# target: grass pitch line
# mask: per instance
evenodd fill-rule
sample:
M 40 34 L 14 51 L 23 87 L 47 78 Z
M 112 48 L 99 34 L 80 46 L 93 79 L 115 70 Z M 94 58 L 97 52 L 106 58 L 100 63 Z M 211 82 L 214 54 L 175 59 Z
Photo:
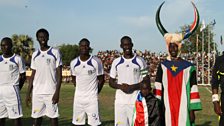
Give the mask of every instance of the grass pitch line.
M 207 87 L 205 87 L 208 91 L 209 92 L 212 94 L 212 91 Z

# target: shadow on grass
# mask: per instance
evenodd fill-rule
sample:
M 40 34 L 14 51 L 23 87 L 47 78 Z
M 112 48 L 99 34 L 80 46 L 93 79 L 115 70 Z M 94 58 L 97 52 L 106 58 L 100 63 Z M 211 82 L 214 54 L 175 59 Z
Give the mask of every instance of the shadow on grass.
M 72 121 L 71 119 L 59 118 L 59 126 L 74 126 L 72 125 Z M 28 117 L 30 118 L 22 118 L 22 120 L 23 126 L 32 126 L 32 118 Z M 102 122 L 102 126 L 113 126 L 114 124 L 114 120 L 107 120 L 109 121 L 104 121 Z M 42 126 L 50 126 L 50 122 L 49 118 L 44 117 L 43 119 Z M 4 126 L 13 126 L 13 121 L 8 119 L 6 121 L 6 125 Z M 88 126 L 87 124 L 86 126 Z
M 59 118 L 59 126 L 72 126 L 72 120 L 70 119 Z M 28 118 L 22 118 L 22 120 L 23 126 L 32 126 L 32 118 L 30 117 Z M 43 119 L 42 126 L 50 126 L 50 119 L 45 117 Z M 13 121 L 8 119 L 6 121 L 6 125 L 4 126 L 13 126 Z
M 102 121 L 102 126 L 114 126 L 114 120 L 108 120 L 106 121 Z
M 197 126 L 212 126 L 211 122 L 212 123 L 211 121 L 207 121 L 202 124 L 196 125 Z

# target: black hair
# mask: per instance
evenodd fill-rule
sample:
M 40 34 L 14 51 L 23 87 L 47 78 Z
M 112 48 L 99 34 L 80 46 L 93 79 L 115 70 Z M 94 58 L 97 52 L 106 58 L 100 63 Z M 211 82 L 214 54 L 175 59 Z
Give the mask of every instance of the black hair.
M 131 42 L 132 44 L 132 39 L 128 36 L 123 36 L 120 41 L 121 41 L 121 43 L 125 40 L 127 40 Z
M 8 37 L 4 37 L 1 41 L 1 42 L 5 41 L 10 44 L 11 48 L 13 45 L 12 39 Z
M 150 78 L 145 78 L 145 80 L 144 78 L 141 85 L 140 86 L 141 89 L 145 84 L 148 88 L 152 89 L 151 88 Z
M 81 42 L 87 42 L 88 44 L 89 45 L 90 45 L 90 41 L 86 38 L 81 39 L 79 42 L 79 46 Z
M 38 34 L 41 33 L 41 32 L 46 34 L 47 36 L 48 37 L 49 37 L 49 33 L 46 29 L 42 28 L 40 29 L 36 32 L 36 37 L 38 37 Z

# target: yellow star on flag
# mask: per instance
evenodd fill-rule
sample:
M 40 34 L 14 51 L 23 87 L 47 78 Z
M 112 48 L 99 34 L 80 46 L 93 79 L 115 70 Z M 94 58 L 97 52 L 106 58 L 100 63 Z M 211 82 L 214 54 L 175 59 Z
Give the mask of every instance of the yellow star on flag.
M 175 71 L 179 68 L 177 66 L 176 68 L 173 64 L 171 67 L 171 68 L 172 71 L 177 72 Z

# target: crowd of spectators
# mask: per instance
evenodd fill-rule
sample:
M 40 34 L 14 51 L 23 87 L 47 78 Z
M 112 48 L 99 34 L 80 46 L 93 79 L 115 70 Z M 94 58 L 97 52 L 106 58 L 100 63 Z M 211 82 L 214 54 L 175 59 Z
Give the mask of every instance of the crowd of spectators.
M 211 69 L 213 65 L 215 57 L 216 54 L 212 52 L 213 53 L 205 53 L 205 51 L 202 55 L 202 53 L 186 53 L 181 55 L 181 57 L 196 65 L 197 67 L 198 83 L 203 83 L 202 81 L 202 77 L 204 76 L 204 82 L 206 84 L 210 83 L 208 81 L 208 73 L 210 76 L 209 77 L 211 78 Z M 143 51 L 134 50 L 135 53 L 140 56 L 144 58 L 148 65 L 150 75 L 151 79 L 151 82 L 154 82 L 155 80 L 156 73 L 157 69 L 157 65 L 167 57 L 167 53 L 161 53 L 163 52 L 158 53 L 152 52 L 147 50 Z M 108 50 L 104 51 L 99 51 L 96 56 L 102 60 L 104 67 L 106 78 L 107 81 L 109 77 L 109 73 L 111 66 L 113 60 L 121 55 L 121 52 L 120 52 L 116 50 Z M 202 72 L 204 68 L 204 75 L 203 74 L 202 76 Z M 204 65 L 202 62 L 204 59 Z M 204 58 L 201 57 L 203 56 Z M 210 66 L 209 64 L 210 62 Z M 209 73 L 210 71 L 210 74 Z
M 211 77 L 211 72 L 213 64 L 214 66 L 214 62 L 216 55 L 216 54 L 212 52 L 213 53 L 185 53 L 181 55 L 181 57 L 197 66 L 197 78 L 199 84 L 203 83 L 202 81 L 203 81 L 202 77 L 204 77 L 204 85 L 205 84 L 209 84 L 209 80 L 208 77 L 212 78 Z M 134 50 L 135 53 L 140 56 L 143 57 L 148 65 L 150 75 L 152 84 L 155 80 L 157 69 L 158 64 L 165 59 L 166 59 L 167 55 L 167 53 L 162 53 L 164 52 L 157 53 L 146 50 L 144 51 Z M 114 59 L 118 57 L 123 53 L 117 50 L 107 50 L 105 51 L 99 51 L 96 55 L 97 57 L 101 59 L 104 66 L 105 76 L 106 82 L 107 80 L 108 82 L 111 65 Z M 63 74 L 62 72 L 63 78 L 63 82 L 70 82 L 71 80 L 70 70 L 69 66 L 63 66 Z M 29 74 L 30 74 L 28 70 L 27 76 Z M 202 62 L 204 59 L 204 65 Z M 204 69 L 204 73 L 203 71 Z M 209 77 L 208 75 L 209 73 Z

